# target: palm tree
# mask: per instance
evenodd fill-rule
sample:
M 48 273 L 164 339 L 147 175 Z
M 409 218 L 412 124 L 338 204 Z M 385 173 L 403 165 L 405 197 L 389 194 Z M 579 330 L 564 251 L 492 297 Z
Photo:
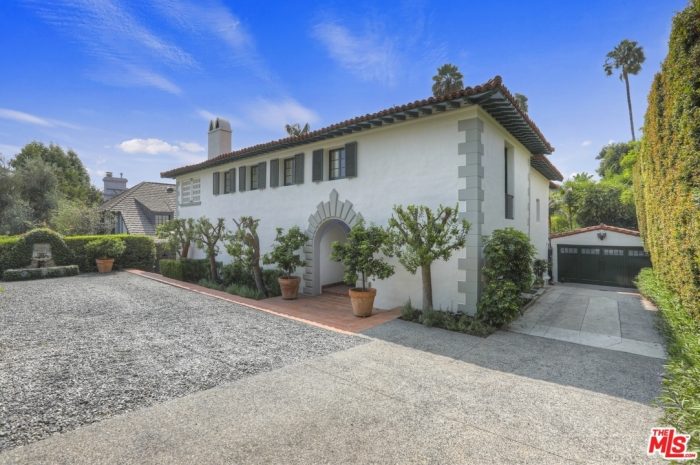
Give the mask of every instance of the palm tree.
M 286 124 L 285 129 L 290 136 L 295 137 L 307 134 L 311 130 L 308 122 L 302 128 L 298 122 L 293 124 Z
M 629 84 L 629 75 L 635 75 L 639 73 L 642 64 L 645 60 L 645 56 L 642 47 L 635 41 L 630 41 L 626 39 L 620 42 L 613 50 L 608 53 L 604 66 L 604 70 L 607 76 L 611 76 L 614 70 L 620 69 L 620 79 L 625 81 L 632 138 L 633 142 L 635 139 L 635 134 Z
M 528 113 L 528 97 L 523 94 L 518 93 L 514 93 L 514 97 L 520 108 L 524 113 Z
M 437 74 L 432 78 L 434 82 L 432 86 L 432 92 L 435 97 L 441 97 L 458 91 L 463 89 L 463 76 L 456 66 L 451 64 L 445 64 L 437 69 Z

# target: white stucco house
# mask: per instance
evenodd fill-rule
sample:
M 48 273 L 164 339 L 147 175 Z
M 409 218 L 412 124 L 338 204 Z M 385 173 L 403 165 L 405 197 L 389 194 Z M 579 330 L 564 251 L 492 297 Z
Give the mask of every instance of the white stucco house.
M 276 227 L 300 226 L 311 237 L 303 251 L 307 265 L 300 270 L 302 293 L 317 296 L 324 285 L 342 281 L 342 265 L 329 260 L 330 243 L 343 240 L 350 227 L 361 217 L 367 222 L 386 226 L 394 205 L 423 204 L 432 207 L 458 204 L 461 215 L 471 223 L 467 247 L 445 262 L 435 262 L 432 269 L 434 306 L 439 309 L 475 313 L 481 287 L 482 239 L 497 228 L 512 227 L 529 234 L 541 259 L 548 256 L 548 205 L 550 181 L 563 178 L 546 156 L 554 150 L 536 126 L 518 106 L 499 76 L 480 86 L 469 87 L 448 96 L 417 101 L 354 118 L 296 137 L 290 137 L 232 151 L 230 124 L 219 118 L 209 124 L 209 160 L 163 172 L 162 177 L 176 179 L 178 200 L 176 215 L 181 218 L 224 217 L 228 228 L 235 228 L 232 218 L 249 215 L 260 219 L 259 233 L 264 254 L 273 242 Z M 410 275 L 395 260 L 396 274 L 387 280 L 372 283 L 377 289 L 376 307 L 390 308 L 421 300 L 420 274 Z M 202 251 L 193 251 L 196 257 L 203 257 Z

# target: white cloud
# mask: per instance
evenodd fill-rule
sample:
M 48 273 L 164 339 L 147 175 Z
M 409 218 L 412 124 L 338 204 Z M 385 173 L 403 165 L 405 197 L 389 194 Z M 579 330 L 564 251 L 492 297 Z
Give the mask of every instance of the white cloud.
M 120 143 L 116 146 L 124 152 L 132 154 L 148 154 L 152 155 L 163 154 L 198 153 L 204 152 L 205 148 L 196 142 L 180 142 L 172 144 L 160 139 L 154 138 L 133 138 Z
M 4 108 L 0 108 L 0 118 L 44 127 L 63 127 L 73 129 L 80 129 L 79 126 L 59 120 L 45 118 L 36 115 L 15 110 Z
M 581 143 L 582 148 L 583 147 L 587 147 L 591 145 L 592 143 L 592 141 L 588 140 L 586 140 Z
M 178 27 L 188 33 L 195 34 L 207 39 L 212 39 L 217 49 L 223 44 L 231 53 L 227 54 L 252 70 L 260 77 L 269 78 L 269 73 L 257 50 L 254 39 L 237 16 L 218 0 L 211 0 L 207 2 L 180 0 L 155 0 L 151 3 L 161 14 L 172 22 Z
M 399 57 L 393 40 L 370 31 L 360 35 L 353 33 L 346 27 L 334 21 L 323 21 L 313 26 L 313 36 L 320 41 L 334 61 L 362 80 L 380 82 L 391 85 L 395 80 L 398 73 Z
M 181 91 L 177 86 L 166 78 L 152 70 L 155 65 L 162 64 L 172 67 L 194 68 L 198 66 L 196 60 L 188 53 L 176 45 L 161 37 L 144 25 L 143 21 L 128 9 L 125 4 L 116 0 L 58 0 L 51 2 L 36 0 L 24 0 L 25 4 L 47 23 L 51 25 L 84 47 L 87 52 L 96 61 L 91 65 L 101 71 L 89 73 L 92 77 L 111 85 L 128 86 L 148 86 L 178 95 Z
M 259 99 L 255 102 L 246 106 L 246 112 L 248 117 L 256 124 L 266 129 L 279 130 L 283 130 L 285 124 L 297 122 L 303 124 L 308 122 L 311 126 L 320 120 L 318 116 L 313 110 L 305 107 L 291 98 L 287 98 L 279 101 L 275 101 L 263 99 Z
M 215 119 L 217 115 L 207 110 L 203 109 L 196 109 L 196 114 L 202 118 L 208 121 Z

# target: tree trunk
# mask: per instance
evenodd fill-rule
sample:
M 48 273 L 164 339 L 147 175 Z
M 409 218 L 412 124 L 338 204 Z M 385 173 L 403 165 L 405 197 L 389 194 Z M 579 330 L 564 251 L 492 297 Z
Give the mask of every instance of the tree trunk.
M 628 107 L 630 123 L 632 137 L 632 141 L 636 141 L 633 119 L 632 106 L 631 101 L 629 83 L 628 76 L 625 72 L 623 75 L 626 87 L 626 91 Z
M 188 242 L 182 244 L 181 258 L 188 258 L 190 243 Z
M 263 296 L 268 297 L 266 288 L 265 288 L 263 279 L 262 275 L 262 271 L 259 263 L 252 263 L 252 269 L 254 278 L 256 286 L 258 290 Z
M 422 310 L 425 311 L 428 309 L 433 309 L 432 288 L 431 268 L 431 264 L 421 266 L 421 268 L 423 295 Z
M 210 255 L 209 253 L 210 269 L 210 274 L 212 282 L 218 283 L 218 277 L 216 260 L 216 256 L 212 253 Z

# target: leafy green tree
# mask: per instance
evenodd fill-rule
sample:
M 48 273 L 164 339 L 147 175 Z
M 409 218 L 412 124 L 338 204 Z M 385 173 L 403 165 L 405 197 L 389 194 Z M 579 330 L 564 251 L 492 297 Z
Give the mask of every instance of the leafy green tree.
M 611 143 L 604 146 L 596 157 L 600 162 L 598 169 L 596 171 L 601 178 L 611 177 L 612 176 L 621 174 L 623 170 L 622 165 L 622 158 L 631 151 L 635 145 L 635 142 L 623 142 L 621 143 Z
M 636 140 L 633 119 L 629 82 L 629 75 L 635 75 L 639 73 L 645 60 L 645 56 L 642 47 L 635 41 L 624 39 L 611 51 L 607 54 L 604 66 L 604 70 L 607 76 L 611 76 L 615 70 L 620 70 L 619 78 L 625 82 L 628 107 L 632 140 Z
M 461 90 L 464 88 L 463 79 L 463 75 L 455 65 L 449 64 L 444 64 L 437 69 L 437 74 L 432 78 L 434 82 L 432 86 L 432 92 L 435 97 L 440 97 L 448 95 Z
M 528 97 L 523 94 L 519 93 L 514 93 L 514 97 L 518 105 L 521 109 L 523 112 L 527 113 L 528 111 Z
M 88 173 L 78 155 L 72 150 L 64 151 L 60 146 L 53 144 L 47 146 L 42 143 L 35 141 L 24 146 L 19 153 L 8 163 L 12 168 L 18 171 L 25 167 L 33 160 L 40 160 L 52 167 L 58 183 L 58 189 L 61 194 L 70 200 L 80 200 L 88 204 L 100 204 L 102 199 L 101 192 L 91 185 Z
M 460 220 L 458 216 L 458 207 L 448 207 L 440 205 L 435 212 L 426 206 L 407 205 L 409 206 L 394 206 L 393 216 L 389 220 L 389 241 L 385 251 L 389 254 L 396 256 L 401 264 L 414 275 L 419 267 L 421 269 L 423 302 L 421 307 L 424 311 L 433 308 L 431 265 L 436 260 L 448 260 L 454 251 L 465 247 L 467 234 L 471 225 L 465 220 Z
M 283 228 L 277 228 L 275 241 L 272 251 L 263 257 L 264 264 L 276 264 L 280 270 L 284 273 L 284 277 L 289 278 L 295 271 L 298 267 L 302 266 L 306 263 L 297 252 L 301 249 L 308 240 L 308 236 L 301 231 L 299 227 L 293 226 L 285 234 Z
M 382 258 L 376 256 L 386 244 L 388 239 L 386 231 L 382 228 L 374 225 L 366 226 L 362 219 L 353 226 L 348 234 L 345 242 L 333 242 L 332 247 L 331 259 L 342 262 L 345 268 L 344 280 L 348 285 L 355 286 L 358 280 L 361 282 L 361 291 L 367 291 L 369 282 L 372 278 L 385 279 L 393 275 L 395 269 Z
M 196 241 L 197 231 L 194 220 L 190 218 L 187 219 L 174 219 L 166 222 L 158 226 L 157 233 L 158 237 L 167 241 L 169 248 L 177 250 L 181 258 L 188 258 L 191 243 Z
M 260 241 L 257 231 L 260 220 L 247 216 L 242 216 L 239 220 L 234 219 L 237 229 L 234 233 L 227 236 L 226 249 L 230 256 L 241 262 L 252 272 L 257 289 L 262 296 L 267 297 L 268 293 L 264 283 L 262 269 L 260 263 L 261 256 L 260 251 Z
M 53 169 L 49 164 L 40 159 L 31 159 L 18 168 L 14 172 L 15 180 L 20 196 L 29 205 L 32 210 L 32 218 L 34 223 L 39 225 L 48 223 L 53 210 L 57 207 L 59 196 L 58 189 L 58 181 Z
M 310 130 L 309 123 L 305 123 L 303 127 L 298 123 L 294 123 L 292 124 L 286 124 L 285 129 L 289 136 L 295 137 L 307 134 Z
M 626 205 L 622 203 L 621 198 L 622 191 L 618 186 L 602 183 L 595 183 L 585 188 L 580 194 L 580 198 L 576 216 L 577 223 L 582 227 L 592 226 L 597 225 L 602 223 L 622 227 L 633 228 L 637 228 L 637 222 L 635 214 L 634 205 Z
M 219 248 L 218 243 L 225 237 L 226 233 L 225 223 L 223 218 L 219 218 L 214 225 L 207 217 L 203 216 L 196 221 L 195 226 L 196 237 L 195 242 L 198 247 L 204 249 L 209 261 L 210 269 L 210 278 L 214 283 L 219 281 L 216 259 L 219 252 Z
M 78 200 L 69 200 L 65 198 L 58 199 L 57 208 L 52 212 L 49 224 L 53 230 L 63 235 L 79 235 L 104 234 L 108 232 L 108 227 L 112 225 L 108 221 L 104 221 L 104 213 L 100 211 L 98 206 L 94 205 L 90 205 Z

